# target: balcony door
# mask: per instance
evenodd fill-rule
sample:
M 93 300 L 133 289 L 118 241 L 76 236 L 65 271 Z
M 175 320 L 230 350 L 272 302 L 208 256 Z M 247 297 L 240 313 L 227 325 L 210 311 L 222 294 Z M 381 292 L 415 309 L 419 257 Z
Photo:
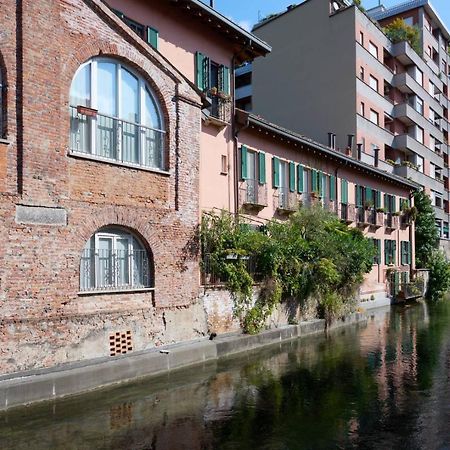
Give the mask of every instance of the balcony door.
M 288 176 L 288 163 L 284 161 L 280 161 L 279 180 L 279 198 L 281 207 L 287 207 L 288 203 L 288 185 L 289 181 Z
M 256 152 L 248 151 L 247 154 L 247 201 L 252 202 L 250 203 L 256 204 L 257 200 L 257 188 L 258 184 L 257 175 L 258 174 L 257 169 L 257 156 Z

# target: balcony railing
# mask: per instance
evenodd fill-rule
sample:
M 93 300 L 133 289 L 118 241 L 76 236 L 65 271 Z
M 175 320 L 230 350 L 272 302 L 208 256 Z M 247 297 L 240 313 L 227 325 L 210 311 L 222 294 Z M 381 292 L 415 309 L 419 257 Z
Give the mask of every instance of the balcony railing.
M 101 114 L 88 108 L 70 106 L 70 148 L 71 152 L 77 153 L 103 159 L 155 169 L 164 169 L 164 152 L 165 132 L 139 124 Z
M 371 208 L 365 211 L 365 220 L 368 225 L 379 228 L 383 226 L 384 220 L 384 213 L 380 212 L 377 212 L 375 208 Z
M 295 192 L 291 192 L 288 188 L 284 187 L 280 187 L 278 190 L 278 197 L 274 197 L 275 209 L 281 212 L 292 212 L 297 210 L 299 206 L 299 201 L 298 196 Z
M 140 289 L 151 287 L 150 266 L 147 252 L 145 250 L 121 251 L 117 250 L 115 251 L 104 249 L 87 249 L 83 251 L 80 266 L 80 290 L 83 292 L 94 291 Z
M 340 203 L 339 210 L 339 218 L 347 223 L 351 223 L 355 221 L 355 206 L 350 204 Z
M 262 208 L 267 206 L 267 185 L 260 184 L 257 180 L 251 179 L 247 179 L 240 184 L 239 194 L 240 206 L 249 207 Z
M 218 120 L 221 122 L 228 123 L 231 121 L 231 117 L 232 103 L 228 97 L 222 98 L 220 94 L 210 95 L 211 105 L 209 109 L 210 117 Z
M 399 217 L 391 213 L 387 213 L 385 216 L 385 227 L 389 229 L 398 229 L 399 227 Z

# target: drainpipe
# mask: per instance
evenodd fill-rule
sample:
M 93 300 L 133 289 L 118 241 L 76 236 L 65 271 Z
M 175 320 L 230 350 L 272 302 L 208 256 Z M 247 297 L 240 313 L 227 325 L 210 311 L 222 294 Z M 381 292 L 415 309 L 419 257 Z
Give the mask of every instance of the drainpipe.
M 414 279 L 412 278 L 415 273 L 415 222 L 412 222 L 410 226 L 409 227 L 409 237 L 411 245 L 411 256 L 410 275 L 410 280 Z M 413 203 L 414 197 L 412 192 L 410 192 L 409 197 L 411 207 L 415 206 Z

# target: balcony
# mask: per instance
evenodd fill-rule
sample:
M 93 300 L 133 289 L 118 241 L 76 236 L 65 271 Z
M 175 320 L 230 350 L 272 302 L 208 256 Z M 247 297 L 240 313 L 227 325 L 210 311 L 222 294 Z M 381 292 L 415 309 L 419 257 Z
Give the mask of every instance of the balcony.
M 203 110 L 206 116 L 206 122 L 215 125 L 219 127 L 223 127 L 227 125 L 231 122 L 232 102 L 231 98 L 222 93 L 218 92 L 209 92 L 209 98 L 211 105 L 207 110 Z
M 397 165 L 394 170 L 395 174 L 410 179 L 415 182 L 422 186 L 426 186 L 433 190 L 442 194 L 444 191 L 444 186 L 442 182 L 423 173 L 409 166 Z
M 419 142 L 411 136 L 406 134 L 395 136 L 393 148 L 411 153 L 417 154 L 421 156 L 425 159 L 439 166 L 443 166 L 442 157 L 434 151 Z
M 406 71 L 405 73 L 395 74 L 393 82 L 393 86 L 398 88 L 401 92 L 409 94 L 417 94 L 421 98 L 425 100 L 429 103 L 433 110 L 441 116 L 443 115 L 443 108 L 437 100 L 425 89 L 408 73 Z
M 288 214 L 297 211 L 299 207 L 299 200 L 298 196 L 296 192 L 291 192 L 288 188 L 280 187 L 277 191 L 278 195 L 274 194 L 274 209 L 280 214 Z
M 348 204 L 340 203 L 339 208 L 338 215 L 341 220 L 349 224 L 355 222 L 356 215 L 355 214 L 355 206 L 353 205 Z
M 395 215 L 392 213 L 386 213 L 384 219 L 384 225 L 386 229 L 391 230 L 397 230 L 399 227 L 399 216 Z
M 250 84 L 243 86 L 236 88 L 235 95 L 236 100 L 238 100 L 252 96 L 252 85 Z
M 268 205 L 267 198 L 267 184 L 261 184 L 256 180 L 248 179 L 240 183 L 239 190 L 239 203 L 240 207 L 247 209 L 261 210 Z
M 394 139 L 394 134 L 388 130 L 372 122 L 366 118 L 358 114 L 357 115 L 357 129 L 364 135 L 369 135 L 378 141 L 382 142 L 386 145 L 392 147 Z
M 71 106 L 70 135 L 70 150 L 72 154 L 78 154 L 95 159 L 152 169 L 164 170 L 164 154 L 165 132 L 142 125 L 101 114 L 94 110 L 80 106 L 76 107 Z

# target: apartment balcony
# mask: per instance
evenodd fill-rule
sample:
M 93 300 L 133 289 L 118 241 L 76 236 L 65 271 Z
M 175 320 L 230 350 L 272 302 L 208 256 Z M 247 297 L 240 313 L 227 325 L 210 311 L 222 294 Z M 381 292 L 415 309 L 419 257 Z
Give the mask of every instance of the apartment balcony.
M 413 153 L 417 154 L 427 160 L 441 167 L 443 164 L 443 160 L 442 156 L 438 154 L 434 151 L 422 144 L 412 137 L 406 134 L 395 136 L 393 148 L 404 151 L 408 153 Z
M 444 185 L 443 181 L 438 180 L 427 175 L 411 167 L 406 166 L 402 165 L 396 165 L 394 172 L 398 175 L 410 179 L 415 182 L 422 186 L 426 186 L 435 191 L 443 194 L 444 190 Z
M 407 103 L 403 103 L 395 105 L 394 110 L 394 117 L 398 119 L 408 126 L 415 124 L 419 126 L 427 132 L 432 135 L 438 140 L 442 142 L 444 138 L 443 137 L 443 133 L 433 123 L 428 120 L 411 106 Z
M 296 192 L 292 192 L 287 188 L 278 188 L 277 192 L 274 196 L 274 209 L 280 214 L 289 214 L 293 212 L 297 211 L 300 205 L 299 201 L 299 197 Z
M 256 180 L 249 179 L 240 183 L 239 190 L 239 203 L 240 207 L 245 209 L 252 210 L 260 210 L 269 205 L 268 204 L 267 185 L 265 184 L 261 184 Z
M 236 88 L 235 95 L 236 100 L 238 100 L 252 96 L 252 85 L 250 84 L 248 85 L 242 86 L 238 88 Z
M 391 147 L 393 146 L 394 138 L 394 134 L 388 130 L 372 122 L 366 118 L 358 114 L 357 115 L 357 128 L 359 132 L 364 135 L 371 136 L 378 141 L 383 143 Z
M 217 94 L 211 94 L 209 99 L 212 105 L 206 110 L 206 121 L 210 123 L 219 127 L 223 127 L 231 123 L 232 101 L 229 97 L 219 93 Z
M 395 215 L 392 213 L 386 213 L 384 219 L 384 225 L 386 229 L 391 230 L 397 230 L 399 227 L 399 216 Z
M 445 212 L 446 211 L 442 208 L 437 206 L 433 206 L 433 207 L 435 214 L 436 219 L 444 221 L 449 221 L 449 214 Z
M 363 47 L 358 43 L 356 47 L 356 56 L 357 60 L 359 60 L 363 62 L 373 69 L 379 76 L 385 80 L 390 84 L 392 84 L 392 80 L 394 75 L 393 71 L 378 59 L 373 56 L 368 50 Z
M 394 105 L 390 100 L 386 98 L 378 92 L 373 89 L 363 81 L 357 77 L 357 90 L 358 94 L 371 101 L 375 105 L 376 105 L 391 117 L 393 113 Z
M 437 114 L 441 116 L 443 115 L 443 108 L 437 99 L 433 96 L 416 81 L 409 73 L 405 72 L 406 73 L 395 74 L 393 81 L 393 86 L 397 88 L 402 92 L 406 94 L 415 94 L 426 101 Z
M 377 212 L 373 207 L 368 209 L 363 207 L 357 207 L 355 217 L 356 215 L 356 222 L 358 226 L 363 227 L 369 226 L 370 227 L 381 228 L 384 224 L 384 213 Z
M 355 222 L 356 218 L 356 214 L 355 205 L 340 203 L 339 206 L 338 213 L 338 217 L 343 221 L 349 224 Z
M 400 42 L 392 46 L 392 55 L 398 59 L 403 65 L 407 66 L 412 65 L 416 65 L 424 74 L 428 76 L 435 85 L 439 91 L 443 92 L 443 82 L 439 77 L 415 51 L 411 48 L 410 44 L 405 41 L 404 42 Z

